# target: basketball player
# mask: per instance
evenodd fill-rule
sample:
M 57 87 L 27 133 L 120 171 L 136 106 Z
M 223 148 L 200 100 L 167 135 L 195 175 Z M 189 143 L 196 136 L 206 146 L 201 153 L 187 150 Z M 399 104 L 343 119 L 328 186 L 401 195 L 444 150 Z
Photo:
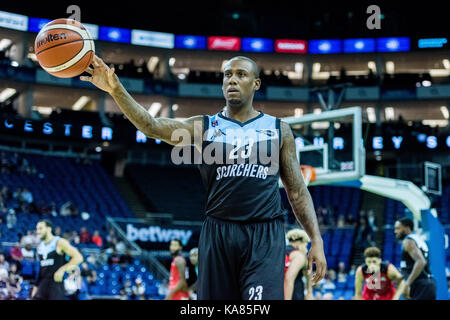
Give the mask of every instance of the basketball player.
M 429 267 L 428 247 L 425 241 L 418 235 L 413 233 L 414 227 L 413 221 L 408 218 L 402 218 L 395 222 L 394 230 L 396 238 L 402 241 L 402 253 L 400 266 L 405 280 L 402 283 L 399 289 L 399 295 L 403 294 L 403 298 L 414 300 L 436 300 L 436 284 Z
M 185 272 L 186 268 L 186 262 L 184 258 L 181 254 L 182 248 L 182 243 L 180 239 L 172 239 L 170 243 L 170 251 L 173 258 L 171 265 L 170 271 L 169 286 L 169 291 L 165 299 L 168 300 L 187 300 L 189 297 L 187 286 L 186 276 Z
M 52 235 L 52 223 L 47 220 L 40 220 L 36 226 L 36 232 L 41 241 L 38 246 L 37 250 L 37 254 L 40 266 L 37 282 L 32 291 L 32 299 L 41 300 L 65 300 L 65 293 L 63 279 L 65 273 L 70 271 L 83 262 L 83 258 L 80 252 L 65 239 Z M 69 256 L 70 260 L 66 263 L 65 255 Z
M 398 300 L 400 294 L 395 290 L 394 283 L 399 287 L 403 278 L 401 274 L 395 266 L 388 262 L 382 262 L 381 257 L 381 251 L 376 247 L 369 247 L 364 251 L 365 263 L 357 268 L 355 276 L 355 293 L 354 300 Z
M 199 239 L 199 257 L 198 300 L 253 300 L 284 300 L 285 238 L 281 200 L 277 181 L 281 177 L 295 216 L 306 231 L 311 240 L 311 246 L 308 256 L 308 269 L 311 273 L 315 262 L 316 268 L 313 284 L 322 279 L 326 271 L 326 263 L 321 236 L 311 197 L 302 177 L 296 151 L 293 135 L 289 125 L 274 117 L 255 110 L 253 106 L 254 93 L 260 88 L 259 68 L 253 60 L 240 56 L 231 59 L 224 65 L 222 89 L 227 104 L 222 111 L 212 116 L 196 116 L 183 120 L 153 117 L 127 93 L 115 73 L 99 58 L 95 55 L 91 66 L 85 71 L 92 76 L 81 76 L 81 80 L 90 82 L 110 94 L 129 120 L 145 135 L 177 146 L 194 145 L 203 155 L 199 168 L 207 193 L 206 216 Z M 260 158 L 270 154 L 270 162 Z
M 189 289 L 188 287 L 189 296 L 191 300 L 197 300 L 197 289 L 198 267 L 198 248 L 192 248 L 189 253 L 189 259 L 193 270 L 189 270 L 189 277 L 188 281 Z
M 312 288 L 310 278 L 307 272 L 308 267 L 307 262 L 307 246 L 310 240 L 305 231 L 297 228 L 290 230 L 286 235 L 287 240 L 288 238 L 289 243 L 286 249 L 285 279 L 284 284 L 285 300 L 305 300 L 305 285 L 303 281 L 304 277 L 306 281 L 307 294 L 306 296 L 308 300 L 312 300 L 313 297 L 312 292 Z

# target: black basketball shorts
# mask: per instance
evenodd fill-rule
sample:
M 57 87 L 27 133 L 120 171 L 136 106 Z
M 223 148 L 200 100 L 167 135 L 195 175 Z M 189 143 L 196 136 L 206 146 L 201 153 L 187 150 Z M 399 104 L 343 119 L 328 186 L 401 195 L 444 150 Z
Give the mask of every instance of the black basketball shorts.
M 44 279 L 39 282 L 39 283 L 37 291 L 34 297 L 32 298 L 35 300 L 66 300 L 65 291 L 63 282 L 56 282 L 52 279 Z
M 431 278 L 416 279 L 412 284 L 410 288 L 410 296 L 411 300 L 436 300 L 436 292 L 437 288 L 435 279 L 431 277 Z
M 283 219 L 278 219 L 262 222 L 242 223 L 219 220 L 208 216 L 203 225 L 199 241 L 198 294 L 198 300 L 284 300 L 284 295 L 285 233 Z

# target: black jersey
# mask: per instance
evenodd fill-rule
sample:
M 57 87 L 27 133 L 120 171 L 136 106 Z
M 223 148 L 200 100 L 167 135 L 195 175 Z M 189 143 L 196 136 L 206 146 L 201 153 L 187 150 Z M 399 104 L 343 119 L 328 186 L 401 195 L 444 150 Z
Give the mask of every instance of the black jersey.
M 280 217 L 283 213 L 279 191 L 279 158 L 281 138 L 280 120 L 272 116 L 261 113 L 258 116 L 243 123 L 226 117 L 221 113 L 211 116 L 204 116 L 203 156 L 203 160 L 199 167 L 200 173 L 207 192 L 206 215 L 224 220 L 235 221 L 262 221 L 274 219 Z
M 425 279 L 431 277 L 431 273 L 429 267 L 429 251 L 428 247 L 426 243 L 419 235 L 412 233 L 405 237 L 404 241 L 407 239 L 411 239 L 415 242 L 417 246 L 421 251 L 427 263 L 422 271 L 416 279 Z M 411 272 L 413 268 L 415 262 L 407 252 L 404 249 L 402 252 L 400 265 L 402 273 L 405 279 L 407 279 Z
M 37 254 L 40 268 L 39 273 L 38 281 L 53 279 L 54 273 L 62 266 L 66 263 L 65 254 L 58 254 L 56 250 L 58 239 L 59 241 L 60 237 L 56 236 L 48 243 L 40 242 L 40 243 L 37 249 Z

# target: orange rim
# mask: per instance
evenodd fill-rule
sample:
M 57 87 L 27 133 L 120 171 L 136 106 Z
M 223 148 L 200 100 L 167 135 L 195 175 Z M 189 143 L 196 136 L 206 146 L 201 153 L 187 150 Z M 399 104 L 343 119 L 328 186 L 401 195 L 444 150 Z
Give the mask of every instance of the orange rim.
M 309 177 L 309 182 L 315 181 L 316 177 L 316 168 L 313 167 L 308 165 L 300 165 L 300 167 L 304 178 L 305 176 L 305 178 Z

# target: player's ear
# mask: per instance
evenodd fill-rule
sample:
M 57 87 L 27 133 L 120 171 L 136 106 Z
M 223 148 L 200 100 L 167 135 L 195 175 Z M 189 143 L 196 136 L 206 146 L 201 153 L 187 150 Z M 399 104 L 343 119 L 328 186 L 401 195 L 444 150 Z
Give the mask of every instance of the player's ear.
M 255 90 L 256 91 L 260 89 L 261 84 L 261 80 L 260 78 L 256 78 L 254 83 L 255 87 L 254 91 Z

